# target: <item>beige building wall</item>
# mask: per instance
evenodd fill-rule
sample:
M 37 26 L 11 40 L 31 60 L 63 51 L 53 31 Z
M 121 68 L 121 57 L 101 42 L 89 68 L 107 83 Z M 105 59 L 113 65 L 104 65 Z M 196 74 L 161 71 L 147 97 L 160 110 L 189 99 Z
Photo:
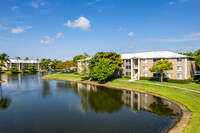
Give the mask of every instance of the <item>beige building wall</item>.
M 171 79 L 178 79 L 177 74 L 182 74 L 182 79 L 187 79 L 194 76 L 195 72 L 195 60 L 192 58 L 181 58 L 182 60 L 183 61 L 179 62 L 178 63 L 177 58 L 171 58 L 170 61 L 171 61 L 173 66 L 173 70 L 170 70 L 166 71 L 165 76 L 168 74 L 171 74 Z M 139 75 L 142 76 L 153 77 L 153 74 L 156 72 L 150 72 L 149 69 L 151 68 L 156 64 L 152 61 L 155 59 L 145 59 L 148 61 L 142 60 L 144 59 L 139 59 L 140 64 L 139 66 L 138 63 L 138 59 L 131 59 L 133 60 L 132 62 L 133 64 L 131 68 L 132 70 L 132 76 L 133 76 L 137 73 L 138 69 L 140 72 Z M 124 74 L 125 76 L 126 74 L 126 60 L 124 60 L 123 70 Z M 134 65 L 137 65 L 140 67 L 137 69 L 135 69 Z M 177 67 L 182 67 L 182 70 L 178 70 Z

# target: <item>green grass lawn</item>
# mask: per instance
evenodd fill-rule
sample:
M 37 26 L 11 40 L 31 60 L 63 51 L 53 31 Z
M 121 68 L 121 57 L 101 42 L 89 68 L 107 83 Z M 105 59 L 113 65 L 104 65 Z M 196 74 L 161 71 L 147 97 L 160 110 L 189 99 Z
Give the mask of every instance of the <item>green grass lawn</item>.
M 170 87 L 153 85 L 140 83 L 136 82 L 126 82 L 127 79 L 117 79 L 110 81 L 105 84 L 109 84 L 111 85 L 127 87 L 136 89 L 149 92 L 169 98 L 183 104 L 185 106 L 193 113 L 190 121 L 189 124 L 184 131 L 186 133 L 200 133 L 200 94 L 193 92 L 188 91 L 186 90 L 182 90 L 175 88 Z M 65 80 L 81 80 L 81 76 L 72 74 L 60 73 L 56 73 L 58 74 L 44 76 L 46 77 L 45 78 Z M 192 88 L 193 85 L 187 85 L 190 86 Z M 193 86 L 196 87 L 196 85 Z
M 185 84 L 171 83 L 167 82 L 161 83 L 157 81 L 153 81 L 143 80 L 138 80 L 135 82 L 139 81 L 137 82 L 143 82 L 152 83 L 161 84 L 173 86 L 181 87 L 190 89 L 200 91 L 200 82 L 193 82 L 189 84 Z

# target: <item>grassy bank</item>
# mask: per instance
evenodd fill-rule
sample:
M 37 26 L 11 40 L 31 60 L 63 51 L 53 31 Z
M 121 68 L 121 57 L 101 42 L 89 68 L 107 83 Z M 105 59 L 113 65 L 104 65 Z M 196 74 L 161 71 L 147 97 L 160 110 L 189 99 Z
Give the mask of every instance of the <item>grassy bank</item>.
M 107 83 L 106 84 L 118 86 L 120 86 L 132 88 L 140 90 L 145 91 L 159 95 L 169 98 L 178 102 L 184 105 L 185 106 L 193 113 L 190 121 L 188 125 L 184 131 L 186 133 L 199 133 L 200 131 L 200 94 L 197 93 L 184 90 L 182 90 L 175 88 L 163 86 L 158 86 L 154 85 L 146 84 L 135 82 L 127 82 L 121 79 L 116 79 Z M 61 80 L 81 80 L 81 77 L 78 75 L 62 73 L 56 73 L 58 74 L 49 75 L 45 76 L 45 78 Z
M 138 80 L 138 82 L 154 83 L 158 84 L 162 84 L 167 85 L 180 87 L 187 88 L 193 90 L 195 90 L 200 91 L 200 82 L 195 81 L 197 82 L 193 82 L 189 84 L 181 84 L 175 83 L 163 82 L 163 83 L 156 81 L 141 80 Z

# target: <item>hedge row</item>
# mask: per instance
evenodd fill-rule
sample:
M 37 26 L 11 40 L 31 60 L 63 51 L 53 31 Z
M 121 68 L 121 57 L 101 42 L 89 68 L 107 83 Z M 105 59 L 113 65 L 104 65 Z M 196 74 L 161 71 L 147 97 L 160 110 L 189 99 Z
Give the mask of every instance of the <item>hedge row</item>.
M 163 78 L 164 83 L 165 82 L 176 83 L 185 84 L 189 84 L 192 80 L 192 78 L 182 80 L 176 79 Z M 140 80 L 144 80 L 155 81 L 160 81 L 160 78 L 152 77 L 140 77 Z
M 200 75 L 195 75 L 194 78 L 194 80 L 200 80 Z
M 126 78 L 131 79 L 131 76 L 123 76 L 123 78 Z

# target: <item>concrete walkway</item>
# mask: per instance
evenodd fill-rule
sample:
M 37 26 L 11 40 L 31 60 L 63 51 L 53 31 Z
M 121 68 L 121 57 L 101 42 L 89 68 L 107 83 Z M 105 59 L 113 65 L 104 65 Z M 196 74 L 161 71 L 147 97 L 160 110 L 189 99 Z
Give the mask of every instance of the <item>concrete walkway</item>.
M 174 86 L 162 84 L 152 83 L 143 82 L 134 80 L 128 80 L 128 82 L 132 82 L 141 83 L 154 85 L 163 86 L 169 87 L 176 88 L 189 91 L 193 92 L 200 93 L 200 91 L 190 89 L 181 87 Z

